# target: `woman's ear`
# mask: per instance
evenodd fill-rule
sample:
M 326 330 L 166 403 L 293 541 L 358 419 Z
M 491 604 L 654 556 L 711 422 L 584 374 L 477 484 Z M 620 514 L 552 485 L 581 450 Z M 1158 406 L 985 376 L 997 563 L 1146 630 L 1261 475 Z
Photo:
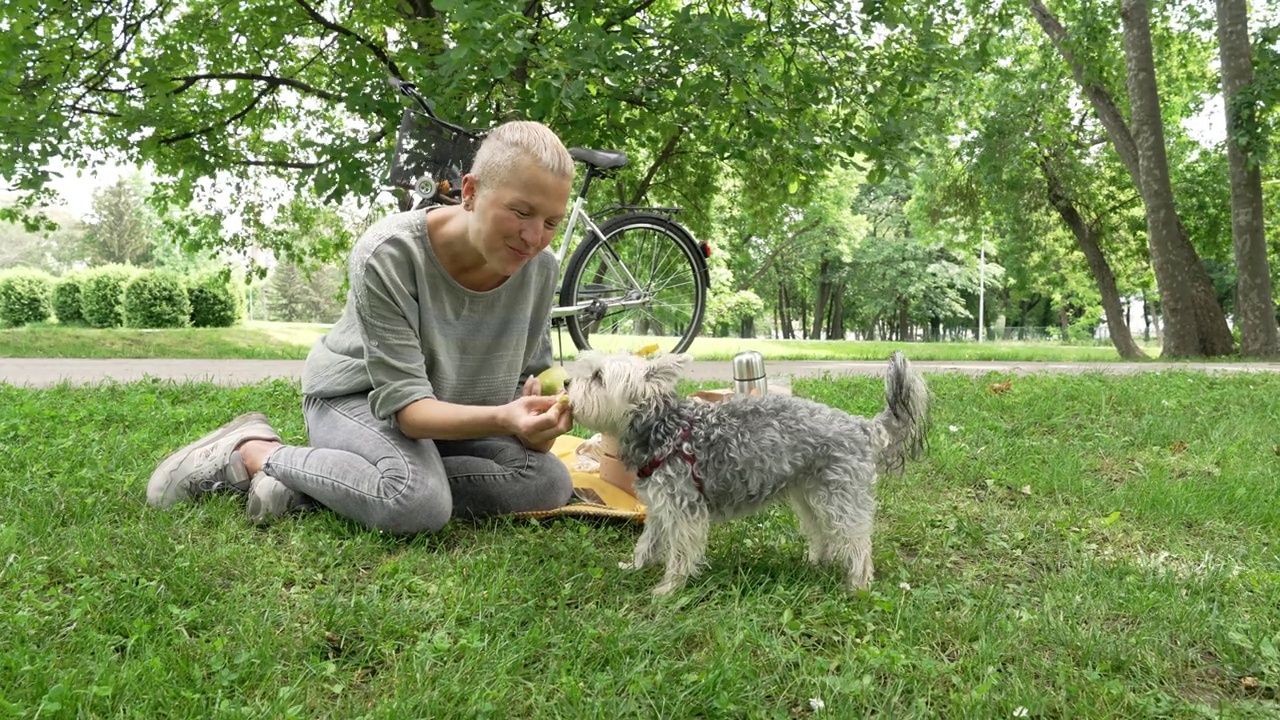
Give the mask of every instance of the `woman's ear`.
M 461 198 L 464 209 L 469 210 L 474 210 L 475 195 L 477 188 L 477 184 L 475 176 L 471 172 L 463 175 L 462 179 Z

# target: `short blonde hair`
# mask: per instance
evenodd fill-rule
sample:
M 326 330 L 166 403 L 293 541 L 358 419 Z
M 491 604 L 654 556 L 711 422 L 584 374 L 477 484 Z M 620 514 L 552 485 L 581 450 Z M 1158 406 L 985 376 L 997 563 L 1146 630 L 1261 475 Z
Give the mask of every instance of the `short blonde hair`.
M 558 136 L 547 125 L 534 121 L 510 121 L 499 126 L 488 134 L 478 150 L 470 171 L 476 178 L 478 184 L 492 187 L 501 186 L 520 162 L 529 161 L 556 177 L 572 181 L 575 174 L 574 161 Z

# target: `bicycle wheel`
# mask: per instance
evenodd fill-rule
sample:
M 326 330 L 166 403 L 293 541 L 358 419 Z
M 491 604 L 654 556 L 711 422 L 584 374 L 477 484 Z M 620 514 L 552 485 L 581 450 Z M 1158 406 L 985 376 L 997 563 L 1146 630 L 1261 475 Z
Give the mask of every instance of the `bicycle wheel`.
M 568 315 L 565 323 L 578 350 L 635 350 L 644 345 L 658 344 L 661 351 L 674 353 L 685 352 L 699 333 L 705 313 L 709 280 L 703 250 L 680 225 L 660 215 L 634 212 L 611 218 L 600 226 L 601 235 L 591 233 L 572 254 L 561 286 L 560 305 L 568 306 L 600 300 L 605 314 L 597 320 L 579 315 Z

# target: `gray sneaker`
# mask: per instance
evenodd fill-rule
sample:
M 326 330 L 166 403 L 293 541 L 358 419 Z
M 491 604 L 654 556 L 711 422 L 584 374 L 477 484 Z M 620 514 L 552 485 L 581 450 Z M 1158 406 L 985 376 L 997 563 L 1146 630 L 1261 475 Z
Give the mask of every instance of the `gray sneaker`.
M 295 509 L 310 506 L 310 503 L 306 497 L 295 492 L 273 477 L 259 471 L 251 480 L 246 503 L 246 513 L 250 521 L 256 525 L 264 525 Z
M 150 478 L 147 490 L 147 502 L 155 507 L 164 508 L 208 494 L 231 491 L 244 493 L 249 489 L 250 477 L 237 448 L 242 443 L 251 440 L 281 441 L 279 437 L 262 413 L 246 413 L 167 457 L 158 467 Z

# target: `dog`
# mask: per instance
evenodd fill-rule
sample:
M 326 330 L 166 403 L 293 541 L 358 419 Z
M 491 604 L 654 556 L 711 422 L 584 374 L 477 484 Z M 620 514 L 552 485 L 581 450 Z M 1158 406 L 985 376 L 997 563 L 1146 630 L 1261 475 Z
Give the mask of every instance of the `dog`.
M 578 355 L 565 387 L 576 421 L 594 431 L 618 437 L 621 464 L 636 474 L 635 489 L 648 514 L 630 562 L 619 566 L 636 571 L 659 557 L 665 564 L 665 576 L 652 592 L 662 596 L 680 588 L 702 569 L 710 524 L 750 515 L 776 501 L 789 500 L 808 543 L 808 560 L 815 564 L 834 562 L 842 566 L 849 591 L 866 589 L 874 576 L 871 539 L 876 503 L 872 488 L 882 474 L 900 475 L 907 459 L 918 459 L 925 453 L 930 393 L 924 380 L 899 351 L 892 354 L 885 375 L 886 407 L 873 418 L 854 416 L 815 401 L 787 395 L 733 396 L 717 403 L 679 397 L 675 387 L 691 357 L 682 353 L 645 358 L 634 354 L 587 351 Z

